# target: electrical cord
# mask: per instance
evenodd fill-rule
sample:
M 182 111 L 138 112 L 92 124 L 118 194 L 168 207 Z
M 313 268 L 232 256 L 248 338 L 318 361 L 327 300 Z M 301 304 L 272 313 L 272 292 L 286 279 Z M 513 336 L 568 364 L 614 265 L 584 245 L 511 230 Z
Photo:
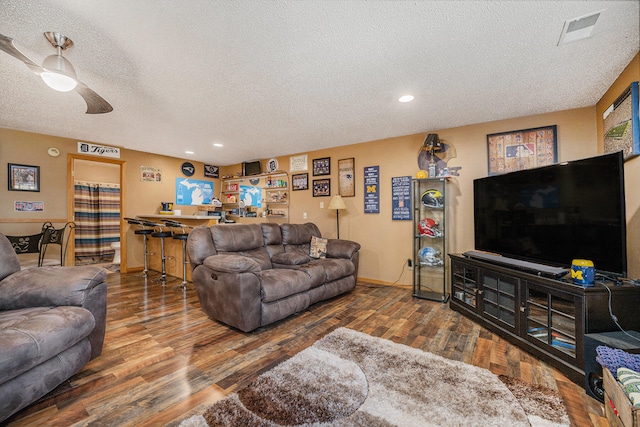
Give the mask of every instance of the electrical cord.
M 611 318 L 615 324 L 620 330 L 622 332 L 629 337 L 636 341 L 640 342 L 640 339 L 630 334 L 619 324 L 618 319 L 613 313 L 612 308 L 612 293 L 608 286 L 602 280 L 597 282 L 599 284 L 603 286 L 607 290 L 608 294 L 608 310 Z M 601 279 L 607 276 L 598 275 Z
M 396 285 L 401 279 L 403 276 L 405 272 L 405 268 L 407 265 L 408 261 L 404 261 L 406 262 L 403 265 L 402 270 L 397 280 L 392 283 L 392 286 Z

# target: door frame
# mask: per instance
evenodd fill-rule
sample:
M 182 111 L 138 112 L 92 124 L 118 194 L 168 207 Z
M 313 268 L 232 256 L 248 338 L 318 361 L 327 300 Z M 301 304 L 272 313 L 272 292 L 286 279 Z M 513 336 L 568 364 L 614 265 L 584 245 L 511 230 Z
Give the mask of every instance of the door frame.
M 125 212 L 126 188 L 125 184 L 126 170 L 126 161 L 118 159 L 106 158 L 86 155 L 73 153 L 68 153 L 67 158 L 67 181 L 68 185 L 67 192 L 68 197 L 67 206 L 68 206 L 67 213 L 68 221 L 75 221 L 74 208 L 75 204 L 74 197 L 74 160 L 81 160 L 104 163 L 116 164 L 120 166 L 120 215 L 119 219 L 120 225 L 120 248 L 121 253 L 120 272 L 127 273 L 127 255 L 126 232 L 123 219 L 123 213 Z M 70 230 L 72 231 L 69 237 L 69 252 L 75 261 L 75 230 Z M 69 264 L 70 257 L 67 257 L 67 264 Z

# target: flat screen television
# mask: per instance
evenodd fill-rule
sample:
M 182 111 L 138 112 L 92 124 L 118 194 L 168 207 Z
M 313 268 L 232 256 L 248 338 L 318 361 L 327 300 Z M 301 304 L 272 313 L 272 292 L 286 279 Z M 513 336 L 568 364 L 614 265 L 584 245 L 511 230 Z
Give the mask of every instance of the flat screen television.
M 243 176 L 247 176 L 256 175 L 261 173 L 261 166 L 260 161 L 253 161 L 249 162 L 243 162 L 242 166 L 243 168 Z
M 569 267 L 573 259 L 591 259 L 597 271 L 603 274 L 627 276 L 625 199 L 624 184 L 624 161 L 622 151 L 609 154 L 532 169 L 513 172 L 474 180 L 474 229 L 475 249 L 498 254 L 506 257 L 560 267 Z

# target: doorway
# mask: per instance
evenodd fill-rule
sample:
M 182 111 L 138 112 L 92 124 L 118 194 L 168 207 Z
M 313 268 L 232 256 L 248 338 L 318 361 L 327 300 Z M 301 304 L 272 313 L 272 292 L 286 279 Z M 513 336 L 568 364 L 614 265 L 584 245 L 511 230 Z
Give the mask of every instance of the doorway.
M 69 197 L 68 206 L 69 216 L 76 224 L 73 236 L 70 241 L 70 261 L 75 265 L 101 264 L 115 270 L 126 271 L 125 257 L 121 255 L 125 246 L 124 235 L 122 228 L 122 213 L 124 209 L 123 185 L 124 181 L 124 162 L 116 159 L 105 159 L 79 155 L 69 155 L 69 187 L 68 191 Z

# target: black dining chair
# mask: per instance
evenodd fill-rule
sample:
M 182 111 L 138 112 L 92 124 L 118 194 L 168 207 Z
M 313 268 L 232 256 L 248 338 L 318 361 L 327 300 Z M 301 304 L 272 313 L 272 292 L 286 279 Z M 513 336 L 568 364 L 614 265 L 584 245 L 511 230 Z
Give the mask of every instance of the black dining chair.
M 41 242 L 42 242 L 45 231 L 41 231 L 40 233 L 29 235 L 14 236 L 6 235 L 12 246 L 15 252 L 18 256 L 29 254 L 37 254 L 37 258 L 20 257 L 20 261 L 22 268 L 27 268 L 31 266 L 35 266 L 39 267 L 42 265 L 43 255 Z M 35 265 L 30 265 L 35 261 Z
M 40 265 L 44 265 L 45 261 L 46 253 L 50 245 L 58 245 L 60 248 L 60 260 L 59 265 L 64 265 L 66 257 L 68 245 L 68 236 L 70 236 L 71 232 L 75 227 L 75 222 L 67 222 L 63 227 L 56 229 L 51 222 L 45 222 L 43 225 L 43 235 L 41 243 L 41 260 Z

